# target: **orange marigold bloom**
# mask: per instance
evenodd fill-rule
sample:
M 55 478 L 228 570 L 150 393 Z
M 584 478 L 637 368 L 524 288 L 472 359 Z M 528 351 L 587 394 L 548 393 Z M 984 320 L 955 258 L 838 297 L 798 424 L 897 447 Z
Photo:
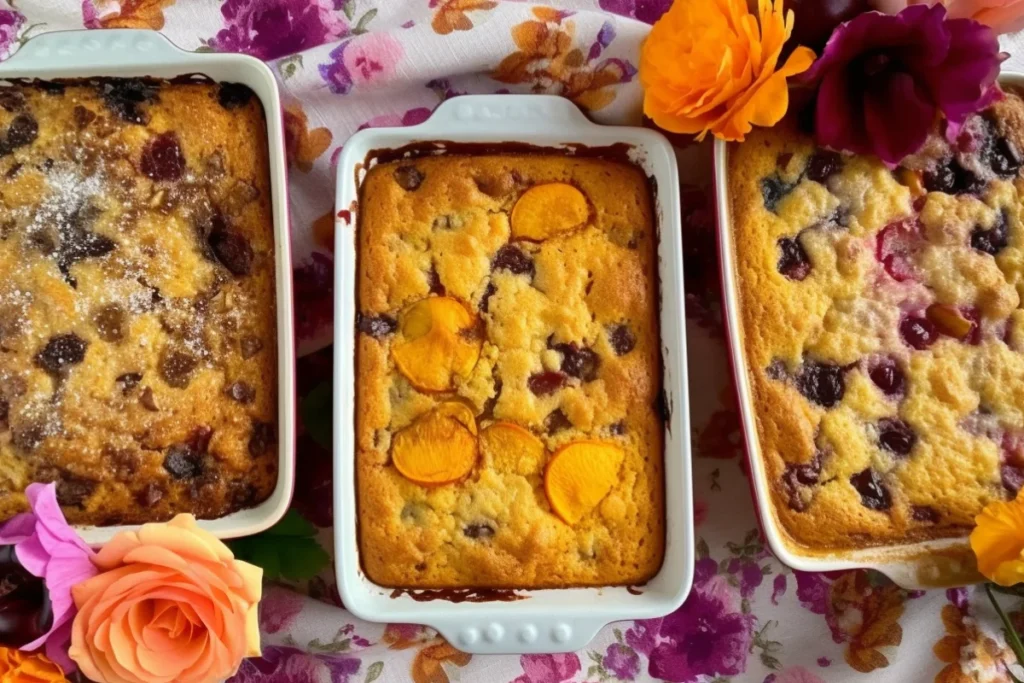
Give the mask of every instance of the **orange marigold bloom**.
M 789 106 L 786 78 L 805 72 L 815 60 L 814 51 L 802 46 L 796 48 L 781 68 L 777 69 L 780 54 L 794 27 L 794 12 L 783 13 L 783 0 L 758 0 L 760 22 L 748 9 L 746 0 L 676 0 L 672 7 L 654 26 L 642 49 L 640 78 L 645 90 L 644 111 L 659 127 L 674 133 L 697 134 L 700 141 L 709 132 L 726 141 L 742 141 L 753 125 L 772 126 L 784 116 Z
M 1010 586 L 1024 582 L 1024 498 L 1019 496 L 1014 501 L 990 503 L 975 519 L 976 526 L 970 536 L 970 545 L 976 556 L 979 571 L 990 580 L 1002 586 Z
M 0 647 L 0 683 L 66 683 L 66 679 L 60 667 L 42 654 L 38 653 L 28 653 L 12 648 Z

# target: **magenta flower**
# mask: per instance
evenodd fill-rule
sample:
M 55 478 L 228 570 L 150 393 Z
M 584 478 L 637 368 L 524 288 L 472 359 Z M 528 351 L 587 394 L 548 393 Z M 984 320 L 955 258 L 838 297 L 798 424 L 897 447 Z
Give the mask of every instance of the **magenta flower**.
M 815 115 L 815 134 L 819 145 L 864 154 L 873 154 L 892 166 L 918 150 L 925 141 L 940 114 L 956 129 L 972 114 L 985 108 L 1001 95 L 995 83 L 1003 59 L 993 30 L 970 19 L 947 19 L 945 7 L 915 5 L 894 16 L 873 12 L 864 13 L 836 28 L 823 53 L 806 74 L 804 80 L 818 85 Z
M 45 645 L 47 656 L 68 672 L 77 668 L 67 655 L 67 644 L 70 639 L 72 621 L 76 611 L 71 594 L 71 587 L 96 575 L 98 571 L 92 561 L 93 553 L 68 525 L 57 502 L 55 485 L 34 483 L 27 487 L 26 492 L 31 512 L 16 515 L 0 528 L 0 545 L 14 545 L 16 558 L 25 570 L 44 581 L 52 608 L 53 617 L 50 629 L 42 636 L 22 646 L 22 650 L 33 650 Z
M 209 42 L 210 46 L 221 52 L 242 52 L 264 60 L 268 60 L 303 51 L 337 39 L 348 34 L 349 27 L 343 16 L 330 0 L 226 0 L 220 7 L 226 25 Z
M 12 53 L 13 49 L 18 43 L 18 34 L 25 22 L 25 18 L 20 12 L 11 10 L 0 10 L 0 59 L 5 59 Z

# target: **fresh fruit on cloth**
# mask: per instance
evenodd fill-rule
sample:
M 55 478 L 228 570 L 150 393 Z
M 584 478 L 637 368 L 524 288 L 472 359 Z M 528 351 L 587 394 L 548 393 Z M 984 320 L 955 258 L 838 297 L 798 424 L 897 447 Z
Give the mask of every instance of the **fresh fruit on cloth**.
M 618 474 L 624 458 L 624 451 L 616 445 L 595 441 L 581 441 L 567 444 L 554 453 L 545 473 L 545 490 L 552 508 L 561 519 L 570 525 L 578 522 L 595 508 L 609 492 L 618 480 Z
M 549 183 L 532 187 L 523 194 L 516 203 L 511 214 L 511 234 L 513 239 L 522 239 L 539 242 L 562 233 L 576 229 L 586 222 L 589 214 L 589 206 L 583 193 L 574 186 L 564 183 Z
M 410 305 L 399 315 L 399 326 L 402 337 L 393 347 L 392 356 L 399 371 L 417 388 L 426 391 L 446 391 L 453 388 L 454 377 L 467 377 L 477 362 L 483 341 L 477 331 L 477 318 L 458 300 L 447 297 L 431 297 Z

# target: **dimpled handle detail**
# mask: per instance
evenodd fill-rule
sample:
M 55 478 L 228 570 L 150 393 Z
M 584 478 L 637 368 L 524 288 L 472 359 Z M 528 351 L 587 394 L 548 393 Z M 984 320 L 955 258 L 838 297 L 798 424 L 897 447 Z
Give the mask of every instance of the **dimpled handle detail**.
M 476 654 L 540 653 L 567 652 L 583 648 L 605 623 L 572 623 L 555 618 L 513 619 L 495 619 L 482 615 L 476 619 L 460 619 L 449 628 L 437 623 L 430 624 L 463 651 Z
M 416 128 L 417 132 L 428 133 L 433 130 L 450 130 L 453 125 L 462 130 L 485 131 L 501 133 L 535 131 L 538 124 L 580 127 L 596 127 L 569 99 L 551 95 L 523 95 L 481 96 L 466 95 L 449 100 L 441 104 L 427 121 Z
M 197 56 L 175 46 L 162 35 L 154 31 L 130 29 L 99 29 L 95 30 L 63 31 L 42 34 L 29 40 L 11 57 L 0 65 L 0 73 L 15 71 L 19 73 L 43 74 L 47 71 L 58 69 L 64 71 L 80 65 L 86 70 L 95 72 L 98 67 L 141 66 L 162 64 L 170 60 L 180 62 Z

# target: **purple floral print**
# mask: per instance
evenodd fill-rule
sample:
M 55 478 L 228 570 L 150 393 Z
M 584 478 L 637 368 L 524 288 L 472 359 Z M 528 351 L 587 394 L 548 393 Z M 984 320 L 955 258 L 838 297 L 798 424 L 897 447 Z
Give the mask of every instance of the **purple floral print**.
M 0 10 L 0 59 L 5 59 L 11 54 L 13 47 L 18 43 L 18 34 L 25 22 L 25 17 L 19 12 L 11 10 Z
M 343 94 L 349 93 L 353 87 L 365 85 L 377 80 L 392 80 L 396 68 L 403 55 L 402 44 L 390 34 L 370 34 L 345 41 L 330 53 L 331 62 L 319 65 L 320 76 L 327 82 L 332 92 Z
M 235 676 L 229 679 L 229 683 L 306 683 L 314 681 L 331 681 L 331 683 L 348 683 L 360 669 L 361 663 L 357 658 L 335 654 L 313 655 L 293 647 L 268 646 L 263 648 L 262 658 L 244 659 Z
M 672 5 L 672 0 L 600 0 L 599 5 L 602 9 L 622 15 L 632 17 L 644 22 L 653 24 Z
M 741 596 L 745 598 L 751 597 L 763 581 L 763 575 L 761 567 L 755 562 L 734 558 L 728 564 L 727 571 L 731 574 L 738 575 Z
M 515 679 L 512 683 L 559 683 L 572 680 L 581 669 L 580 661 L 577 655 L 572 653 L 559 654 L 521 655 L 520 660 L 524 673 Z
M 697 681 L 702 676 L 734 676 L 745 672 L 747 656 L 751 647 L 754 617 L 740 612 L 738 604 L 740 598 L 724 577 L 715 575 L 709 578 L 701 585 L 697 585 L 682 607 L 662 621 L 659 632 L 659 643 L 650 654 L 649 675 L 670 681 L 686 682 Z
M 220 8 L 226 25 L 208 44 L 216 50 L 226 52 L 243 52 L 264 60 L 268 60 L 295 53 L 335 40 L 347 34 L 349 28 L 342 13 L 335 9 L 331 0 L 226 0 Z
M 794 571 L 797 585 L 797 596 L 802 606 L 813 613 L 823 615 L 827 612 L 830 588 L 831 583 L 824 574 L 798 571 Z
M 625 632 L 625 642 L 636 651 L 648 657 L 654 649 L 657 643 L 657 635 L 660 630 L 663 619 L 656 619 L 636 621 L 632 627 Z
M 617 642 L 610 644 L 602 660 L 604 669 L 621 681 L 633 681 L 641 669 L 639 657 L 635 651 L 626 645 Z
M 773 579 L 773 589 L 771 597 L 771 603 L 777 606 L 781 597 L 785 595 L 787 588 L 787 580 L 785 575 L 779 574 Z
M 270 585 L 265 588 L 264 593 L 259 605 L 259 625 L 262 633 L 273 634 L 289 628 L 302 609 L 304 598 L 299 594 L 293 591 L 282 587 Z

